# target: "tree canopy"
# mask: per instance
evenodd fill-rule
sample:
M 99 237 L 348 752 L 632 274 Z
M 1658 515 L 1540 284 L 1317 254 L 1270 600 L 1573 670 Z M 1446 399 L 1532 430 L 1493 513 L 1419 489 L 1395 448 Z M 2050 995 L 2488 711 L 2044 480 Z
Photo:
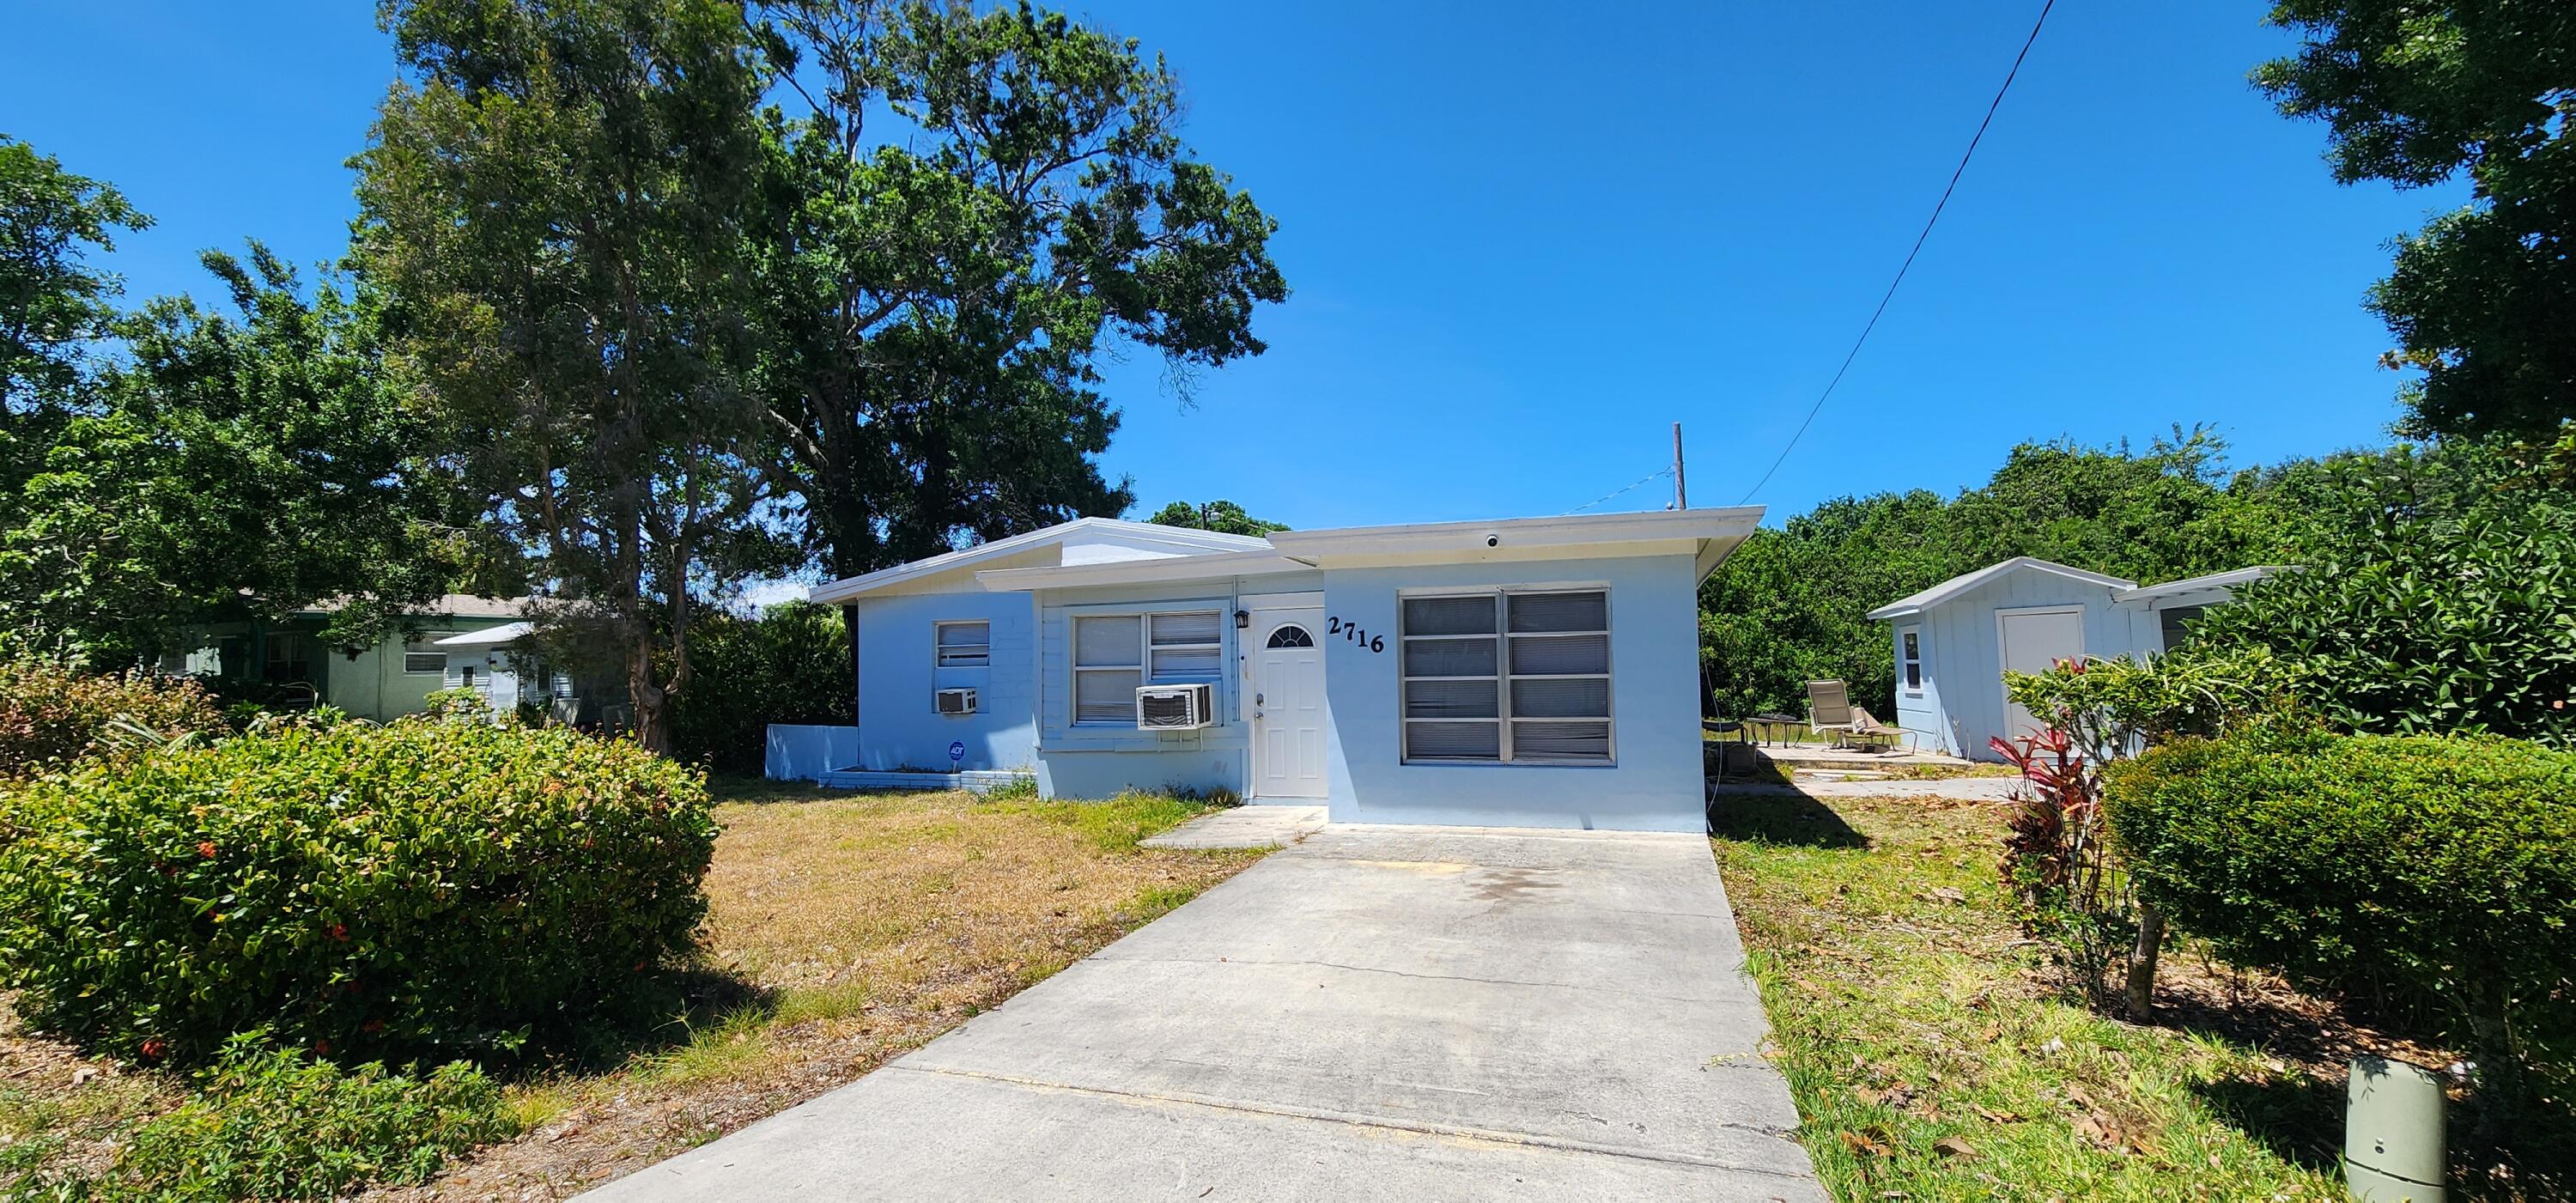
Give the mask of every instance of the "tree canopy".
M 94 406 L 63 421 L 22 486 L 23 511 L 0 535 L 0 609 L 21 633 L 109 664 L 175 648 L 191 625 L 256 617 L 274 619 L 334 601 L 323 639 L 345 649 L 370 646 L 401 622 L 404 610 L 446 591 L 471 539 L 471 512 L 442 523 L 443 482 L 423 479 L 418 449 L 435 442 L 427 418 L 402 404 L 386 381 L 368 296 L 336 282 L 306 291 L 293 269 L 253 242 L 248 262 L 215 251 L 202 256 L 231 303 L 230 311 L 205 309 L 187 297 L 162 297 L 114 324 L 128 360 L 98 377 Z
M 1146 521 L 1162 525 L 1257 537 L 1290 529 L 1287 525 L 1252 517 L 1239 504 L 1226 500 L 1217 500 L 1200 505 L 1174 500 L 1152 514 Z
M 2502 434 L 2548 441 L 2576 412 L 2576 212 L 2576 11 L 2563 0 L 2498 0 L 2430 6 L 2398 0 L 2282 0 L 2269 19 L 2304 36 L 2299 53 L 2261 66 L 2254 78 L 2287 115 L 2324 120 L 2329 130 L 2328 162 L 2339 182 L 2381 179 L 2409 188 L 2467 176 L 2474 201 L 2397 240 L 2393 271 L 2368 297 L 2400 342 L 2386 361 L 2423 370 L 2423 378 L 2405 388 L 2408 433 L 2433 436 Z
M 1168 66 L 1136 45 L 1024 4 L 979 13 L 966 3 L 881 4 L 865 0 L 782 0 L 759 7 L 761 41 L 803 109 L 770 116 L 765 149 L 767 196 L 755 250 L 770 323 L 760 391 L 783 444 L 779 464 L 790 516 L 832 573 L 844 576 L 1085 515 L 1120 514 L 1134 501 L 1125 484 L 1104 482 L 1093 460 L 1117 428 L 1117 414 L 1098 389 L 1097 357 L 1121 342 L 1161 355 L 1184 385 L 1191 371 L 1264 350 L 1250 328 L 1256 304 L 1284 300 L 1287 289 L 1266 248 L 1275 221 L 1181 143 L 1179 84 Z
M 355 252 L 388 293 L 388 330 L 427 403 L 455 428 L 458 478 L 527 558 L 528 575 L 546 587 L 545 636 L 565 661 L 607 660 L 627 682 L 637 736 L 649 747 L 666 748 L 668 704 L 692 676 L 686 647 L 701 592 L 790 564 L 790 554 L 760 519 L 769 486 L 761 471 L 762 405 L 748 383 L 758 341 L 747 224 L 763 154 L 755 110 L 768 76 L 744 34 L 740 7 L 720 0 L 569 0 L 536 7 L 466 0 L 401 0 L 385 10 L 406 77 L 383 102 L 372 147 L 358 158 L 363 216 Z

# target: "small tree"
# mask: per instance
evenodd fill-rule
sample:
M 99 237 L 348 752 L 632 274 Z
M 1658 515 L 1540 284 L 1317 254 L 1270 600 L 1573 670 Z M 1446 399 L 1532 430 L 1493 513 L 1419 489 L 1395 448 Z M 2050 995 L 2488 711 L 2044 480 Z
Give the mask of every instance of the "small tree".
M 2217 734 L 2259 716 L 2287 713 L 2291 673 L 2262 649 L 2218 654 L 2187 649 L 2160 657 L 2060 661 L 2047 673 L 2006 673 L 2009 696 L 2046 725 L 2040 732 L 2015 740 L 1993 739 L 1990 746 L 2019 769 L 2031 789 L 2013 803 L 2002 871 L 2024 900 L 2026 927 L 2052 941 L 2090 999 L 2106 1003 L 2116 970 L 2127 1014 L 2141 1022 L 2152 1014 L 2154 976 L 2165 923 L 2157 909 L 2139 903 L 2113 843 L 2102 790 L 2107 765 L 2179 736 Z

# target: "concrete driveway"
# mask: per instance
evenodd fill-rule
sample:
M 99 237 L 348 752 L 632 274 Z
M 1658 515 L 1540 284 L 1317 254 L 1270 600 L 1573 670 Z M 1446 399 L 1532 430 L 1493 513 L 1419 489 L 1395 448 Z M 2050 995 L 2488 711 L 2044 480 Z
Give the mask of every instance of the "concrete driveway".
M 1706 839 L 1679 835 L 1334 826 L 1274 855 L 1183 907 L 862 1080 L 592 1193 L 596 1200 L 903 1199 L 1824 1199 L 1803 1150 L 1786 1135 L 1797 1119 L 1782 1079 L 1758 1053 L 1765 1026 Z

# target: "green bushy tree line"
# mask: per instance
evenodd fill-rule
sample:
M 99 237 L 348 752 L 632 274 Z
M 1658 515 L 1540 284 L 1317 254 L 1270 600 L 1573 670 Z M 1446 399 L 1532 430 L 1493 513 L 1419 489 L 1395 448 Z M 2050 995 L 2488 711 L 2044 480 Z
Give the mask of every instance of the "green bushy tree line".
M 1893 716 L 1893 652 L 1886 624 L 1863 618 L 1869 610 L 1956 575 L 2024 554 L 2150 583 L 2280 560 L 2300 541 L 2303 518 L 2285 502 L 2282 471 L 2224 471 L 2222 441 L 2205 431 L 2179 431 L 2141 451 L 2056 444 L 2018 445 L 1986 484 L 1948 499 L 1924 490 L 1835 499 L 1749 538 L 1701 589 L 1702 661 L 1718 715 L 1731 717 L 1762 711 L 1804 714 L 1806 680 L 1840 677 L 1851 685 L 1854 699 L 1884 719 Z
M 696 652 L 709 685 L 684 698 L 674 711 L 673 754 L 684 761 L 727 772 L 758 773 L 763 767 L 768 724 L 848 725 L 854 721 L 855 699 L 850 633 L 840 614 L 830 607 L 793 601 L 767 608 L 758 618 L 724 613 L 704 621 L 696 636 Z

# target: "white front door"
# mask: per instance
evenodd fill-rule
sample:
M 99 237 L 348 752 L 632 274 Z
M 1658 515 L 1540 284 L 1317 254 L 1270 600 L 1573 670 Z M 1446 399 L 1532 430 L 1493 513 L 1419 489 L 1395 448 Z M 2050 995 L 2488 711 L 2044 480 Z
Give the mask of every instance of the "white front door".
M 1324 656 L 1321 646 L 1322 608 L 1256 610 L 1248 628 L 1252 746 L 1252 796 L 1259 799 L 1326 798 Z
M 2060 659 L 2082 660 L 2084 653 L 2082 608 L 2051 608 L 1998 612 L 2000 658 L 2003 670 L 2034 674 L 2048 671 Z M 2027 710 L 2010 700 L 2008 690 L 2004 699 L 2005 726 L 2002 735 L 2008 740 L 2016 740 L 2042 726 Z

